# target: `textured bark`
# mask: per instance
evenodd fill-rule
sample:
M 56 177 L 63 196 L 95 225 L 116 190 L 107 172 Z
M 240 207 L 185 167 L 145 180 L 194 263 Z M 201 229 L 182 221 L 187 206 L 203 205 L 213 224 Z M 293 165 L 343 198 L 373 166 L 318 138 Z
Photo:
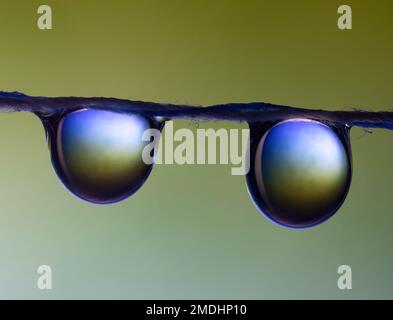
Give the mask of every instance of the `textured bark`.
M 333 111 L 309 109 L 279 105 L 261 102 L 247 103 L 234 103 L 206 106 L 198 106 L 167 104 L 110 98 L 94 97 L 90 98 L 74 97 L 34 97 L 15 92 L 0 92 L 0 111 L 7 112 L 32 112 L 42 117 L 46 117 L 56 114 L 61 114 L 80 109 L 89 108 L 110 110 L 120 112 L 141 114 L 150 117 L 162 117 L 168 120 L 179 118 L 206 121 L 217 121 L 221 120 L 254 122 L 277 121 L 294 118 L 306 118 L 321 121 L 333 125 L 357 126 L 367 128 L 381 128 L 393 130 L 393 112 L 372 112 L 359 110 L 345 111 Z

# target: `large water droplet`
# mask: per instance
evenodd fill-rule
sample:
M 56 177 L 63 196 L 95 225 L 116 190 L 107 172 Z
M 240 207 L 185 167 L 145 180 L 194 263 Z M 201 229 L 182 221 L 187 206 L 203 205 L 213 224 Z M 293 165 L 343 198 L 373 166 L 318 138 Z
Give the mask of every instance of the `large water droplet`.
M 281 122 L 271 127 L 266 126 L 253 131 L 252 126 L 250 170 L 247 176 L 247 182 L 250 194 L 257 208 L 268 218 L 279 225 L 291 228 L 305 228 L 317 225 L 331 217 L 341 206 L 349 189 L 352 173 L 349 141 L 346 128 L 332 128 L 319 122 L 305 119 L 295 119 Z
M 145 164 L 142 159 L 142 151 L 149 142 L 142 141 L 142 135 L 145 130 L 154 126 L 151 121 L 141 116 L 94 109 L 83 109 L 68 114 L 62 117 L 53 119 L 45 124 L 48 136 L 48 140 L 53 165 L 57 175 L 67 189 L 76 196 L 91 203 L 102 204 L 110 204 L 127 198 L 139 189 L 144 183 L 152 169 L 152 165 Z

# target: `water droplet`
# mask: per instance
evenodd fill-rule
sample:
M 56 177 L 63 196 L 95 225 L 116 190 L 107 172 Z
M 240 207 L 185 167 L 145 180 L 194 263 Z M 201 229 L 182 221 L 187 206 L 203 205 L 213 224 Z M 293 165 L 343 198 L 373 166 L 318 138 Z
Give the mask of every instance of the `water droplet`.
M 60 117 L 53 117 L 44 122 L 46 128 L 53 167 L 58 177 L 69 191 L 78 197 L 89 202 L 99 204 L 108 204 L 120 201 L 130 196 L 138 190 L 149 176 L 152 166 L 144 163 L 142 159 L 142 151 L 149 142 L 142 141 L 142 135 L 145 130 L 155 126 L 153 122 L 139 115 L 135 115 L 103 110 L 89 109 L 82 109 Z
M 248 189 L 256 207 L 270 220 L 282 226 L 290 228 L 307 228 L 320 224 L 329 218 L 337 211 L 344 201 L 350 185 L 352 170 L 348 132 L 348 128 L 334 128 L 313 120 L 301 119 L 292 119 L 273 125 L 251 126 L 251 147 L 250 170 L 247 176 Z

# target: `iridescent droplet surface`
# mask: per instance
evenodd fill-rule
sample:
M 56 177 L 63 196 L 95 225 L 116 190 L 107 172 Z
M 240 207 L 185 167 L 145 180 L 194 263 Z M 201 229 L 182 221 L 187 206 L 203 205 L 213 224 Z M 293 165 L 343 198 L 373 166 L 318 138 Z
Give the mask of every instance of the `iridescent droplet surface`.
M 142 153 L 145 146 L 149 143 L 142 140 L 143 132 L 151 127 L 149 120 L 141 116 L 94 109 L 84 109 L 68 113 L 47 131 L 53 166 L 59 178 L 67 189 L 80 198 L 89 202 L 99 204 L 110 204 L 127 198 L 139 189 L 147 178 L 153 166 L 144 163 L 142 159 Z
M 315 226 L 326 220 L 336 212 L 343 202 L 349 189 L 352 171 L 350 151 L 346 137 L 340 135 L 328 126 L 319 122 L 305 119 L 294 119 L 281 122 L 262 132 L 260 140 L 254 141 L 254 147 L 252 147 L 250 171 L 247 176 L 247 180 L 249 191 L 257 208 L 268 218 L 279 225 L 291 228 L 305 228 Z

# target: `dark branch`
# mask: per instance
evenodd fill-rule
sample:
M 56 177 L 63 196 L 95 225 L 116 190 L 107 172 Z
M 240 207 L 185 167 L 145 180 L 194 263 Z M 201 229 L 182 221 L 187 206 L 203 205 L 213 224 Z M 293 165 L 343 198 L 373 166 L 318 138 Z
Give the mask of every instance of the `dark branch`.
M 62 97 L 55 98 L 43 97 L 34 97 L 15 92 L 0 92 L 0 111 L 7 112 L 16 112 L 23 111 L 32 112 L 42 116 L 48 116 L 59 113 L 63 113 L 85 108 L 103 109 L 119 112 L 142 114 L 151 117 L 163 117 L 167 119 L 180 118 L 213 121 L 223 120 L 232 121 L 258 122 L 283 120 L 293 118 L 308 118 L 336 125 L 360 126 L 366 128 L 381 128 L 393 130 L 393 112 L 372 112 L 356 110 L 350 111 L 338 111 L 316 110 L 270 104 L 261 102 L 251 103 L 232 103 L 205 107 L 184 105 L 166 104 L 110 98 L 96 98 Z

